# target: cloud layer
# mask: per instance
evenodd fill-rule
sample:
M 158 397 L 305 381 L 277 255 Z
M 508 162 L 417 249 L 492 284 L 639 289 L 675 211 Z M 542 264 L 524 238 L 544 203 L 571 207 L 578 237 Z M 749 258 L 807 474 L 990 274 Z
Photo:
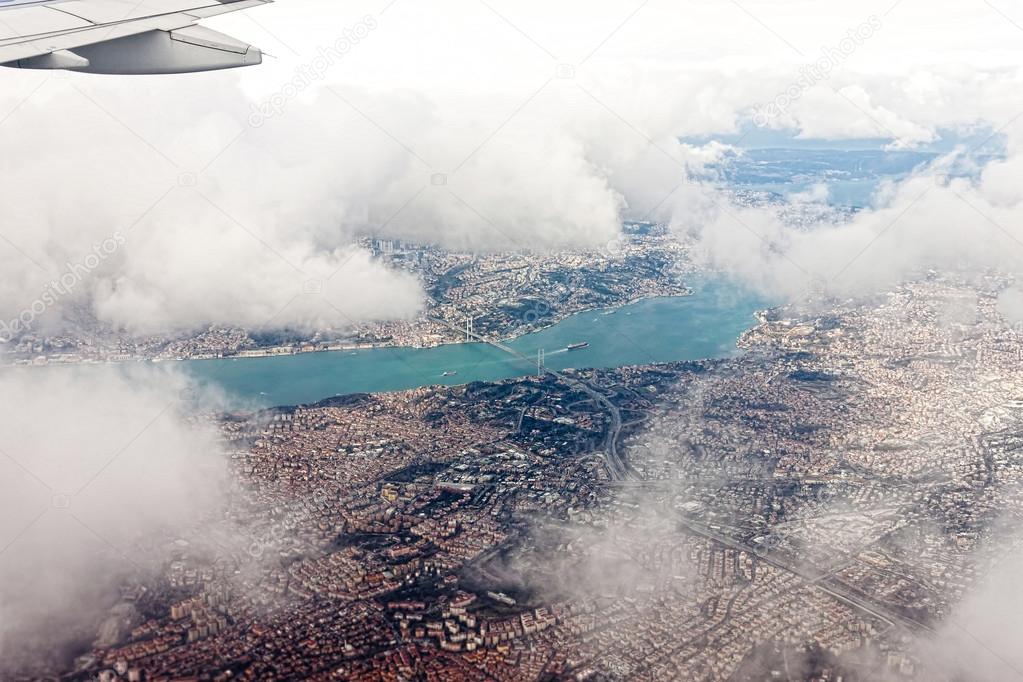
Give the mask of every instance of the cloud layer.
M 758 289 L 793 301 L 816 293 L 843 296 L 880 292 L 904 278 L 931 270 L 980 272 L 991 267 L 1015 274 L 1023 270 L 1023 192 L 1002 181 L 1000 176 L 1023 161 L 1023 157 L 1012 154 L 1007 160 L 994 162 L 977 178 L 946 178 L 939 167 L 925 168 L 905 182 L 883 188 L 876 208 L 862 211 L 846 224 L 793 227 L 785 221 L 779 209 L 729 207 L 726 197 L 705 188 L 690 188 L 672 218 L 677 230 L 696 236 L 700 254 L 706 264 L 726 271 Z
M 917 184 L 897 189 L 855 229 L 828 235 L 825 244 L 783 233 L 768 215 L 740 215 L 759 237 L 715 217 L 702 191 L 676 191 L 695 153 L 676 142 L 680 136 L 734 133 L 781 93 L 796 94 L 767 125 L 794 129 L 807 138 L 880 137 L 905 148 L 933 140 L 941 129 L 1004 128 L 1023 107 L 1012 7 L 870 3 L 839 11 L 800 1 L 774 0 L 751 7 L 700 0 L 665 7 L 597 8 L 577 3 L 444 3 L 423 7 L 400 1 L 383 9 L 371 3 L 336 4 L 310 0 L 282 4 L 209 22 L 278 54 L 261 68 L 174 78 L 115 78 L 9 71 L 3 73 L 0 180 L 8 199 L 0 204 L 1 319 L 16 319 L 36 304 L 49 285 L 117 233 L 125 243 L 32 318 L 33 328 L 52 332 L 69 302 L 85 304 L 103 321 L 141 334 L 216 323 L 252 326 L 344 326 L 348 321 L 414 315 L 423 298 L 417 282 L 353 251 L 354 237 L 371 232 L 475 250 L 598 246 L 615 236 L 621 216 L 710 220 L 705 242 L 713 261 L 730 268 L 752 268 L 751 280 L 786 291 L 788 276 L 766 271 L 753 252 L 766 241 L 793 251 L 788 258 L 815 272 L 813 254 L 862 247 L 920 194 Z M 952 187 L 1002 224 L 1015 221 L 1014 156 L 1007 165 L 987 169 L 982 187 Z M 935 191 L 914 211 L 921 226 L 936 218 L 985 231 L 985 219 L 948 192 Z M 314 312 L 292 301 L 309 279 L 329 279 L 329 304 Z M 823 79 L 800 81 L 824 53 L 848 47 Z M 943 238 L 907 260 L 911 264 L 947 256 Z M 868 38 L 849 41 L 864 24 L 875 26 Z M 881 264 L 882 275 L 899 273 L 903 265 Z M 906 228 L 908 242 L 919 245 L 919 232 Z
M 104 612 L 116 601 L 118 582 L 129 576 L 145 577 L 169 557 L 164 542 L 188 534 L 193 524 L 217 512 L 226 486 L 226 458 L 214 431 L 189 422 L 181 415 L 188 386 L 180 376 L 163 371 L 121 372 L 94 368 L 44 373 L 20 371 L 7 374 L 0 388 L 0 511 L 0 675 L 26 665 L 35 666 L 66 656 L 73 646 L 90 646 Z M 136 551 L 137 544 L 156 537 L 163 538 L 144 552 Z

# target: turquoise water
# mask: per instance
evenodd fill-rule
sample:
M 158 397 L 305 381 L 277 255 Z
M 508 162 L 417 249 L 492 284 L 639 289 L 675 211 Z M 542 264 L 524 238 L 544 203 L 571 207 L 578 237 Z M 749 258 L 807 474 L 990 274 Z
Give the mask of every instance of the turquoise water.
M 652 363 L 726 357 L 735 353 L 738 336 L 755 323 L 753 314 L 767 303 L 723 280 L 696 281 L 693 296 L 649 299 L 617 309 L 577 314 L 549 328 L 513 340 L 507 344 L 532 360 L 526 362 L 482 343 L 457 344 L 428 349 L 388 348 L 303 354 L 290 356 L 187 361 L 178 364 L 200 383 L 217 386 L 233 401 L 269 406 L 308 403 L 348 393 L 393 391 L 438 384 L 452 385 L 518 377 L 535 372 L 537 349 L 545 349 L 546 366 L 555 369 L 594 367 L 603 368 Z M 570 343 L 589 342 L 588 348 L 567 352 Z

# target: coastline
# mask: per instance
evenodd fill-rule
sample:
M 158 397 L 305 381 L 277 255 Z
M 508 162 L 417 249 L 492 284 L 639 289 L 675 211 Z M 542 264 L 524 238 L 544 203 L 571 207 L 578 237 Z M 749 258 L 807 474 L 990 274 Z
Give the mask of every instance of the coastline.
M 104 366 L 118 366 L 134 364 L 157 364 L 183 362 L 196 362 L 235 360 L 256 360 L 279 357 L 289 357 L 301 355 L 335 353 L 349 353 L 368 350 L 393 349 L 423 350 L 486 343 L 482 341 L 462 341 L 446 341 L 425 345 L 412 345 L 388 342 L 355 344 L 327 348 L 279 347 L 268 347 L 227 355 L 165 358 L 161 357 L 145 357 L 98 360 L 86 359 L 70 362 L 54 361 L 47 358 L 45 362 L 30 360 L 19 362 L 0 362 L 0 370 L 7 368 Z M 687 292 L 683 294 L 651 294 L 634 297 L 613 305 L 575 310 L 559 315 L 552 315 L 550 321 L 541 326 L 499 338 L 498 343 L 508 343 L 551 328 L 575 316 L 598 312 L 612 313 L 646 300 L 691 298 L 697 292 L 691 287 L 686 287 Z
M 475 382 L 496 382 L 535 373 L 538 349 L 546 349 L 545 365 L 558 371 L 587 368 L 603 369 L 650 366 L 676 362 L 723 359 L 743 353 L 740 339 L 757 324 L 756 311 L 769 307 L 769 303 L 725 280 L 712 279 L 691 288 L 686 296 L 646 295 L 612 305 L 582 310 L 513 338 L 508 343 L 522 356 L 517 362 L 488 342 L 448 342 L 425 348 L 379 344 L 363 353 L 357 345 L 340 354 L 334 350 L 298 350 L 259 357 L 206 358 L 219 362 L 180 361 L 175 365 L 198 386 L 211 386 L 230 405 L 246 409 L 311 403 L 334 396 L 362 393 L 392 393 L 427 386 L 455 386 Z M 132 372 L 146 361 L 122 362 L 56 363 L 48 367 L 77 368 L 69 371 Z M 585 341 L 588 347 L 572 353 L 567 347 Z M 265 361 L 261 364 L 236 361 L 247 359 Z

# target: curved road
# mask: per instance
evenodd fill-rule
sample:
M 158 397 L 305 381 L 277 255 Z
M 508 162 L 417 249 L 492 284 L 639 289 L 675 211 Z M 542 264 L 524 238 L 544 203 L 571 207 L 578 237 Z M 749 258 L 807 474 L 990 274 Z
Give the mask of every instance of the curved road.
M 603 446 L 603 451 L 609 472 L 613 480 L 626 480 L 634 477 L 632 470 L 619 452 L 618 443 L 623 424 L 620 409 L 603 393 L 584 381 L 566 376 L 545 366 L 543 371 L 562 381 L 580 389 L 603 407 L 610 416 L 611 422 Z M 474 340 L 494 347 L 518 359 L 530 364 L 535 361 L 500 341 L 494 341 L 470 331 L 467 335 Z M 432 320 L 459 334 L 465 334 L 466 330 L 457 328 L 452 324 L 443 319 L 434 317 Z

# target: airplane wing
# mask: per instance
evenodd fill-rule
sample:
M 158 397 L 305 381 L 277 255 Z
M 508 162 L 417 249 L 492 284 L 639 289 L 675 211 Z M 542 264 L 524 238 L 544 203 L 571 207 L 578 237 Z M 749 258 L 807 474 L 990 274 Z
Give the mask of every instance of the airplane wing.
M 266 4 L 273 0 L 0 0 L 0 66 L 37 69 L 63 69 L 92 73 L 117 74 L 161 74 L 205 71 L 253 65 L 263 62 L 260 49 L 196 24 L 200 19 Z

